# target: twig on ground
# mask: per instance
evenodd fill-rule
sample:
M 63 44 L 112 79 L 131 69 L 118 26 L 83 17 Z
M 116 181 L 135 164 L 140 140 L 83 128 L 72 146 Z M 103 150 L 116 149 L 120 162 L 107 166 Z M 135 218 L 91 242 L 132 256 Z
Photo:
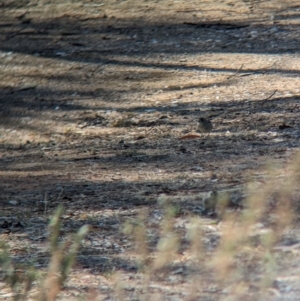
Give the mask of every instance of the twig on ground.
M 229 76 L 226 78 L 227 80 L 235 76 L 240 72 L 244 65 L 243 63 L 238 70 L 233 74 Z
M 261 100 L 261 101 L 265 101 L 270 99 L 271 97 L 275 95 L 278 90 L 275 90 L 271 95 L 266 98 Z

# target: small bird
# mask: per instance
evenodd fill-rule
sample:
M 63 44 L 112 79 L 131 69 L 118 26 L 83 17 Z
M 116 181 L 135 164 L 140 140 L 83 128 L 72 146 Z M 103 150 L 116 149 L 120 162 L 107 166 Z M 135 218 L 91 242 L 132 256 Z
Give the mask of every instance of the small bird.
M 202 133 L 208 133 L 212 131 L 213 127 L 212 123 L 208 120 L 203 117 L 200 117 L 198 123 L 197 130 Z

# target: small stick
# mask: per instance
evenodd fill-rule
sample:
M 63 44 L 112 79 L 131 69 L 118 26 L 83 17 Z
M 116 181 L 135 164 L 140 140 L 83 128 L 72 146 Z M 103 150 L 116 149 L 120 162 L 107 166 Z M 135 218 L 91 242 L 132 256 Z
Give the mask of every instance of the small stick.
M 244 65 L 243 63 L 238 70 L 233 74 L 229 76 L 226 78 L 227 80 L 235 76 L 240 72 Z
M 176 12 L 195 12 L 202 11 L 204 10 L 198 9 L 183 9 L 181 10 L 176 10 Z M 168 9 L 162 9 L 165 10 L 170 10 Z
M 279 90 L 275 90 L 272 94 L 265 99 L 262 99 L 262 101 L 264 101 L 269 100 L 273 95 L 274 97 L 275 93 Z

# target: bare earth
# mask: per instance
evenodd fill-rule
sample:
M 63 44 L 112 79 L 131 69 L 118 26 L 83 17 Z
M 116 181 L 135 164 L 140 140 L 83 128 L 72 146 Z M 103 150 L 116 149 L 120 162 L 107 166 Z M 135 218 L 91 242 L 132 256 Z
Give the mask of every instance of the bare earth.
M 213 191 L 243 191 L 244 184 L 251 180 L 260 187 L 265 183 L 265 165 L 271 163 L 283 168 L 299 148 L 300 70 L 300 5 L 295 1 L 168 1 L 115 1 L 70 1 L 7 0 L 0 3 L 0 178 L 0 239 L 7 242 L 14 262 L 32 263 L 39 269 L 45 268 L 49 262 L 48 229 L 49 218 L 60 203 L 64 205 L 62 237 L 66 237 L 85 224 L 93 226 L 79 253 L 77 263 L 59 299 L 64 300 L 78 300 L 88 294 L 91 301 L 97 294 L 100 300 L 141 300 L 146 294 L 149 300 L 223 300 L 233 294 L 230 283 L 224 285 L 217 281 L 213 269 L 204 264 L 215 251 L 222 236 L 222 227 L 211 208 L 206 208 L 202 198 Z M 242 300 L 299 300 L 300 236 L 299 227 L 295 223 L 273 249 L 278 264 L 273 282 L 266 288 L 260 286 L 262 271 L 255 255 L 245 263 L 244 277 L 239 278 L 244 288 Z M 154 256 L 165 210 L 158 201 L 164 195 L 178 210 L 173 227 L 181 238 L 180 248 L 170 264 L 152 275 L 145 288 L 143 274 L 139 264 L 139 251 L 130 237 L 121 232 L 127 219 L 144 218 L 151 251 L 148 257 Z M 192 216 L 199 218 L 204 230 L 203 265 L 193 266 L 188 248 L 187 234 Z M 209 118 L 215 127 L 209 136 L 196 133 L 198 117 Z M 0 286 L 0 300 L 10 300 L 11 292 L 1 279 Z M 268 229 L 268 222 L 259 224 L 261 231 Z M 235 203 L 237 211 L 241 205 L 239 201 Z

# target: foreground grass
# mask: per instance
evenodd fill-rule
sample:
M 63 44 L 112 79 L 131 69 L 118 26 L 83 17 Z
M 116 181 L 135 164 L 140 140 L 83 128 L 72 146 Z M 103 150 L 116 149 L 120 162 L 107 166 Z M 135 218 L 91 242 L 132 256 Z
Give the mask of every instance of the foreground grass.
M 190 266 L 189 283 L 189 293 L 186 300 L 194 300 L 201 297 L 199 293 L 200 273 L 205 269 L 213 275 L 212 283 L 220 289 L 229 288 L 228 300 L 240 300 L 248 295 L 253 285 L 259 292 L 271 287 L 278 273 L 278 268 L 281 258 L 274 252 L 274 248 L 280 241 L 286 231 L 294 225 L 299 204 L 297 192 L 300 164 L 298 155 L 284 169 L 271 166 L 267 169 L 264 185 L 257 189 L 257 183 L 249 183 L 247 187 L 247 198 L 236 209 L 229 206 L 230 195 L 223 193 L 215 193 L 214 206 L 208 208 L 214 212 L 220 231 L 220 238 L 213 250 L 208 248 L 205 238 L 205 228 L 202 217 L 196 216 L 187 216 L 188 226 L 184 231 L 179 231 L 175 224 L 180 212 L 175 200 L 162 194 L 158 201 L 163 211 L 163 217 L 159 225 L 158 233 L 159 239 L 154 245 L 152 237 L 149 233 L 147 216 L 140 216 L 127 221 L 122 229 L 124 235 L 130 238 L 134 243 L 136 250 L 139 272 L 142 276 L 143 286 L 138 299 L 143 300 L 149 299 L 149 284 L 159 275 L 172 275 L 171 270 L 179 262 L 180 254 L 185 253 L 186 263 Z M 50 258 L 47 270 L 43 272 L 32 266 L 26 266 L 13 263 L 8 246 L 2 241 L 0 247 L 0 261 L 2 278 L 10 289 L 14 300 L 28 300 L 30 294 L 30 300 L 46 301 L 55 300 L 63 289 L 73 266 L 81 243 L 89 228 L 87 225 L 80 228 L 72 239 L 63 240 L 60 236 L 62 207 L 58 207 L 49 224 L 50 239 L 49 243 Z M 114 280 L 115 300 L 126 300 L 126 294 L 117 271 L 116 277 L 110 277 Z M 31 295 L 32 287 L 36 293 Z
M 82 240 L 88 231 L 88 226 L 81 227 L 72 239 L 62 241 L 60 234 L 61 226 L 60 219 L 63 212 L 62 205 L 56 211 L 49 223 L 50 239 L 49 244 L 51 256 L 47 271 L 42 272 L 31 266 L 22 266 L 18 264 L 14 264 L 11 259 L 9 254 L 9 250 L 5 243 L 1 241 L 0 248 L 0 261 L 3 279 L 10 288 L 13 294 L 13 300 L 27 300 L 29 292 L 30 292 L 33 286 L 37 286 L 37 291 L 32 299 L 50 301 L 55 300 L 63 287 L 72 268 L 75 262 L 76 256 Z

